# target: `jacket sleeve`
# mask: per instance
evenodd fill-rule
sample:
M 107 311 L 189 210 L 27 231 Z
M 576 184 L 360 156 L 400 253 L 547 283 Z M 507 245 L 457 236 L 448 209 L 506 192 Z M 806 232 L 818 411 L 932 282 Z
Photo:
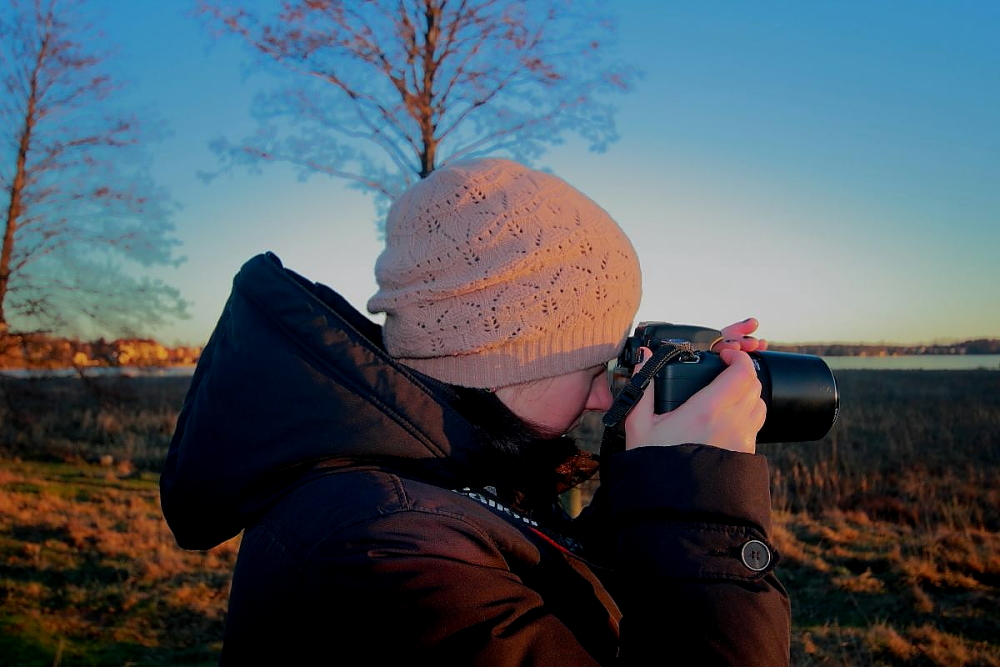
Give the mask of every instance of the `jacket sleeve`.
M 790 608 L 787 594 L 773 572 L 778 555 L 770 541 L 770 505 L 767 464 L 764 456 L 736 453 L 700 444 L 665 447 L 646 447 L 617 454 L 611 460 L 606 487 L 613 538 L 614 596 L 622 611 L 620 660 L 627 665 L 656 664 L 666 652 L 691 656 L 692 664 L 706 665 L 779 666 L 789 664 Z

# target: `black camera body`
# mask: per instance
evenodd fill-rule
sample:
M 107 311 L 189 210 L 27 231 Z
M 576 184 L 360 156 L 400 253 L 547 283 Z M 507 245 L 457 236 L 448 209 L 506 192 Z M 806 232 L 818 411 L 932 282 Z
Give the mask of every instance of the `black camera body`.
M 822 358 L 811 355 L 764 351 L 750 353 L 762 390 L 761 396 L 767 407 L 767 418 L 757 437 L 758 443 L 815 441 L 822 439 L 831 429 L 839 414 L 839 396 L 835 376 Z M 712 344 L 721 338 L 721 332 L 705 327 L 657 322 L 643 322 L 635 330 L 634 335 L 628 338 L 617 363 L 616 374 L 624 375 L 626 382 L 636 364 L 639 347 L 646 347 L 655 352 L 664 343 L 690 346 L 690 352 L 684 352 L 667 363 L 653 378 L 654 413 L 661 414 L 674 410 L 702 388 L 706 386 L 727 367 L 718 354 L 709 351 Z

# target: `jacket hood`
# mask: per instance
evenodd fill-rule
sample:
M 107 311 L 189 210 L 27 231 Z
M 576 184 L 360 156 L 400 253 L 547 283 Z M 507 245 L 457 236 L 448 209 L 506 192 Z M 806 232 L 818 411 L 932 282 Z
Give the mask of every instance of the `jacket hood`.
M 319 462 L 332 459 L 378 462 L 447 486 L 479 483 L 470 477 L 483 453 L 476 445 L 476 429 L 450 406 L 446 387 L 393 361 L 382 348 L 381 329 L 328 287 L 311 282 L 284 267 L 276 256 L 268 252 L 250 259 L 235 277 L 230 297 L 194 373 L 164 465 L 160 483 L 162 511 L 178 542 L 183 548 L 208 549 L 238 534 L 250 521 Z

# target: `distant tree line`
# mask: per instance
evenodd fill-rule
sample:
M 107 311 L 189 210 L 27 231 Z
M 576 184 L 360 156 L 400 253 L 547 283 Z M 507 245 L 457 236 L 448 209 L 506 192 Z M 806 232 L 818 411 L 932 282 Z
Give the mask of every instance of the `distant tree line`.
M 53 369 L 133 366 L 150 367 L 160 367 L 196 364 L 203 348 L 195 346 L 165 346 L 152 339 L 134 338 L 123 338 L 112 340 L 83 341 L 34 333 L 28 334 L 0 336 L 0 371 L 12 369 Z
M 823 343 L 791 344 L 772 343 L 769 349 L 773 350 L 825 356 L 889 356 L 912 355 L 960 355 L 983 354 L 1000 354 L 1000 339 L 989 339 L 983 338 L 948 344 L 920 344 L 912 345 Z

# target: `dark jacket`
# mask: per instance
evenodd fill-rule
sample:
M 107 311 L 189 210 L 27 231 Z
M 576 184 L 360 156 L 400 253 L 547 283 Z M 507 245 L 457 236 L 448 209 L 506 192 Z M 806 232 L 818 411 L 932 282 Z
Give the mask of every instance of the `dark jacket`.
M 497 500 L 490 488 L 507 483 L 495 453 L 483 445 L 480 430 L 457 410 L 450 389 L 391 360 L 381 346 L 380 329 L 327 287 L 305 281 L 269 254 L 252 258 L 235 277 L 232 295 L 197 367 L 161 477 L 162 510 L 181 547 L 206 550 L 244 530 L 233 582 L 222 657 L 224 664 L 644 665 L 657 664 L 782 665 L 788 662 L 789 608 L 785 592 L 773 574 L 776 553 L 771 545 L 766 459 L 699 445 L 643 448 L 615 455 L 605 471 L 600 503 L 574 524 L 517 512 Z

